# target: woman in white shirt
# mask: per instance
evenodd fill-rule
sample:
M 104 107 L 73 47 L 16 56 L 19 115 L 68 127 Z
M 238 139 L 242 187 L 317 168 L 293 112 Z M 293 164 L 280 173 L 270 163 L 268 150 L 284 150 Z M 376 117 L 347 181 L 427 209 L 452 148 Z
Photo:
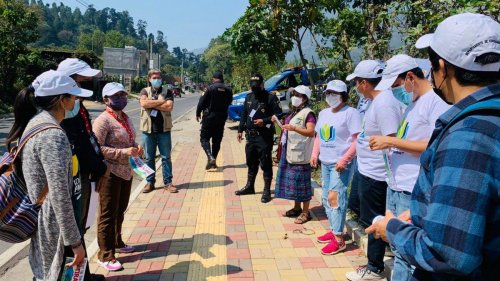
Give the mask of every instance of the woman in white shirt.
M 316 127 L 317 134 L 311 162 L 312 167 L 317 167 L 318 163 L 318 158 L 321 162 L 321 168 L 323 188 L 323 193 L 322 200 L 329 222 L 331 229 L 325 234 L 317 238 L 317 241 L 321 243 L 328 243 L 322 250 L 322 254 L 331 255 L 341 252 L 345 249 L 345 243 L 343 235 L 347 206 L 347 187 L 349 183 L 351 165 L 350 163 L 356 152 L 356 139 L 358 134 L 361 130 L 361 117 L 359 112 L 355 109 L 346 105 L 348 99 L 347 88 L 346 84 L 339 80 L 334 80 L 329 82 L 325 91 L 326 101 L 330 106 L 319 113 L 318 121 Z

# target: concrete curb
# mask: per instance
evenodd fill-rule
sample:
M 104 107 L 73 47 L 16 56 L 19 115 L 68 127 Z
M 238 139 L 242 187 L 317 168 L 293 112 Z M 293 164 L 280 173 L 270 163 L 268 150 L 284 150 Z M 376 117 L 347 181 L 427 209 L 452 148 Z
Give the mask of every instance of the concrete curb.
M 15 244 L 0 255 L 0 277 L 10 268 L 15 266 L 19 261 L 27 256 L 29 252 L 30 240 L 21 243 Z M 147 184 L 146 180 L 142 180 L 139 184 L 133 191 L 131 195 L 127 209 L 128 209 L 141 193 L 143 188 Z M 98 245 L 96 237 L 87 247 L 87 254 L 90 260 L 98 251 Z M 188 114 L 195 110 L 196 106 L 195 106 L 190 109 L 174 120 L 173 119 L 173 124 L 177 123 Z M 161 158 L 155 164 L 156 167 L 159 167 L 155 170 L 160 170 L 159 164 L 161 164 Z M 172 146 L 172 152 L 178 143 L 175 141 Z

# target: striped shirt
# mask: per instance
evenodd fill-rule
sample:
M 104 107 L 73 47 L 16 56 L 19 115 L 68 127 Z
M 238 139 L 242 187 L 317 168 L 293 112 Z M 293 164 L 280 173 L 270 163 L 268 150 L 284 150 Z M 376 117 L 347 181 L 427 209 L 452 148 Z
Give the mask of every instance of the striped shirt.
M 406 224 L 396 219 L 390 220 L 387 226 L 387 239 L 406 260 L 416 267 L 413 280 L 492 280 L 500 275 L 500 114 L 494 111 L 469 115 L 452 125 L 444 134 L 439 143 L 433 141 L 452 119 L 468 106 L 485 99 L 500 98 L 500 83 L 480 89 L 457 103 L 437 120 L 435 129 L 428 148 L 422 155 L 420 173 L 413 191 L 410 209 L 412 224 Z M 429 170 L 432 150 L 436 151 L 432 165 L 434 173 Z

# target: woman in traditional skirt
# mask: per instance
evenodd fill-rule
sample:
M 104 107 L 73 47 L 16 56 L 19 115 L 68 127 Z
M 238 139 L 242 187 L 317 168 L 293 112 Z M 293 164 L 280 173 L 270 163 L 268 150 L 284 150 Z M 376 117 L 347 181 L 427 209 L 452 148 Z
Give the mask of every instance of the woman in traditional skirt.
M 294 207 L 286 212 L 284 216 L 291 217 L 296 217 L 295 224 L 302 224 L 310 220 L 309 205 L 312 196 L 311 179 L 311 167 L 309 163 L 311 156 L 314 143 L 314 131 L 316 120 L 316 116 L 309 107 L 309 102 L 311 95 L 311 90 L 306 86 L 301 85 L 293 89 L 291 101 L 292 105 L 292 112 L 285 118 L 285 122 L 282 128 L 284 130 L 281 140 L 282 150 L 277 177 L 275 192 L 275 197 L 291 200 L 295 202 Z

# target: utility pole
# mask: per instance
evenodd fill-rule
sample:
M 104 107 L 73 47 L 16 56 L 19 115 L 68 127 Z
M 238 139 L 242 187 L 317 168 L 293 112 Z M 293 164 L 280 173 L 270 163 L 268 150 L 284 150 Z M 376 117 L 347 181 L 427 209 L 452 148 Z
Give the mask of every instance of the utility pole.
M 182 82 L 184 82 L 183 78 L 184 80 L 183 75 L 183 71 L 184 59 L 184 55 L 182 56 L 181 69 L 181 87 L 182 87 L 184 83 Z

